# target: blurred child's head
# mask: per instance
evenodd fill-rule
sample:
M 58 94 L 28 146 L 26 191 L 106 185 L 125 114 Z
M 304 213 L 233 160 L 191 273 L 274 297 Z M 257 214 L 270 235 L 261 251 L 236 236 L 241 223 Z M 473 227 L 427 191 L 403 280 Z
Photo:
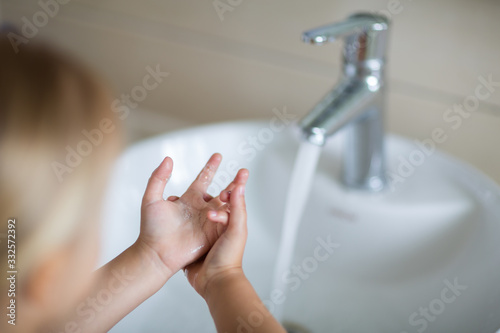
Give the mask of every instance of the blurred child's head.
M 7 271 L 7 249 L 8 219 L 15 219 L 16 240 L 17 298 L 20 309 L 33 318 L 38 314 L 46 320 L 72 305 L 87 289 L 98 251 L 99 235 L 98 231 L 99 203 L 107 172 L 118 147 L 118 123 L 111 110 L 109 95 L 96 77 L 74 60 L 47 46 L 32 40 L 16 54 L 6 34 L 0 33 L 0 244 L 0 266 L 3 272 Z M 0 299 L 6 297 L 7 281 L 3 278 L 0 283 L 1 294 Z

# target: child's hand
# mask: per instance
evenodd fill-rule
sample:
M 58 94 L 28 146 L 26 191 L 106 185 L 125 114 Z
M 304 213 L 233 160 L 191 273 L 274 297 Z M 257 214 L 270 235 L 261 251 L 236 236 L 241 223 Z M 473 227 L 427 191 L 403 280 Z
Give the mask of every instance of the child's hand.
M 193 263 L 185 268 L 186 275 L 190 283 L 194 288 L 206 301 L 218 332 L 231 332 L 252 331 L 266 333 L 286 333 L 286 331 L 266 308 L 244 274 L 242 268 L 242 259 L 247 236 L 247 222 L 244 192 L 248 171 L 239 170 L 245 174 L 244 181 L 234 184 L 220 194 L 220 200 L 229 203 L 229 219 L 226 229 L 218 239 L 205 257 Z M 257 323 L 251 320 L 257 311 L 261 317 Z M 225 217 L 224 213 L 217 213 Z
M 246 210 L 244 195 L 245 184 L 247 177 L 244 177 L 245 182 L 240 182 L 229 191 L 227 190 L 221 192 L 220 199 L 225 202 L 229 202 L 230 213 L 227 228 L 217 240 L 204 259 L 202 259 L 186 267 L 185 273 L 190 283 L 193 287 L 202 297 L 206 298 L 206 293 L 210 288 L 209 286 L 225 279 L 238 279 L 244 277 L 242 269 L 242 258 L 247 237 Z M 245 173 L 249 172 L 245 170 Z
M 228 219 L 228 205 L 218 197 L 214 198 L 210 196 L 206 192 L 220 163 L 222 158 L 220 154 L 214 154 L 195 180 L 181 197 L 172 196 L 165 200 L 163 198 L 164 189 L 172 173 L 173 163 L 168 156 L 153 173 L 148 183 L 143 200 L 141 214 L 141 230 L 137 243 L 144 249 L 160 259 L 161 268 L 166 270 L 167 274 L 173 274 L 182 268 L 196 260 L 206 253 L 223 233 Z M 225 191 L 246 183 L 247 173 L 240 170 L 233 181 Z M 215 211 L 215 215 L 208 214 Z

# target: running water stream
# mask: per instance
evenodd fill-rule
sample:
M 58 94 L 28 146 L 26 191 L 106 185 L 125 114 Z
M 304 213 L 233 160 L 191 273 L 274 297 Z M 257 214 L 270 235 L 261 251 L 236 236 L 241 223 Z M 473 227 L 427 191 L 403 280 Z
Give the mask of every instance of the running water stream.
M 277 257 L 272 290 L 281 290 L 285 296 L 287 292 L 283 277 L 290 268 L 292 264 L 293 257 L 298 230 L 305 205 L 307 201 L 318 161 L 322 147 L 304 141 L 299 148 L 287 193 L 280 243 Z M 283 304 L 279 305 L 275 303 L 275 308 L 274 315 L 278 321 L 283 322 Z

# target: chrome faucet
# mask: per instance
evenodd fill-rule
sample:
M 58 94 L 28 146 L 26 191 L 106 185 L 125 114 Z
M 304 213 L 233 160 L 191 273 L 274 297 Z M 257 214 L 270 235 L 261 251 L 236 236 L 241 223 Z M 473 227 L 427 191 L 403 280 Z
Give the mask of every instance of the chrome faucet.
M 343 162 L 342 180 L 346 187 L 371 191 L 380 191 L 385 187 L 386 181 L 384 155 L 384 136 L 383 113 L 385 98 L 384 70 L 388 36 L 389 20 L 383 16 L 366 13 L 356 13 L 343 22 L 320 27 L 303 33 L 303 41 L 319 45 L 334 41 L 342 37 L 345 39 L 343 76 L 337 86 L 322 99 L 299 123 L 300 128 L 309 142 L 320 146 L 324 145 L 327 138 L 346 126 L 347 135 Z

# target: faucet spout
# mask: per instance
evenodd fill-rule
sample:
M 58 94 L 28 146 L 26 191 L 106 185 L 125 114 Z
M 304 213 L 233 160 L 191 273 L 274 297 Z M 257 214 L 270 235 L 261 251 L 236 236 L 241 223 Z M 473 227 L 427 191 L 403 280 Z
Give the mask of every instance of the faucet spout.
M 385 187 L 386 181 L 384 155 L 384 137 L 383 114 L 385 95 L 384 72 L 385 57 L 380 50 L 385 50 L 386 34 L 389 22 L 385 17 L 368 14 L 354 14 L 347 21 L 312 30 L 304 34 L 304 40 L 320 44 L 326 41 L 330 41 L 340 36 L 347 37 L 344 58 L 344 74 L 338 85 L 331 91 L 299 122 L 299 126 L 303 133 L 306 140 L 314 144 L 322 146 L 326 143 L 327 138 L 335 134 L 341 129 L 345 128 L 347 137 L 345 154 L 343 161 L 342 181 L 347 187 L 369 191 L 380 191 Z M 349 45 L 354 41 L 358 41 L 357 45 Z M 374 43 L 378 45 L 369 45 Z
M 376 102 L 378 95 L 367 86 L 346 80 L 345 80 L 332 90 L 300 121 L 299 125 L 307 140 L 319 145 L 323 145 L 328 137 L 334 135 L 336 132 L 350 123 L 361 118 L 366 112 L 369 106 Z

